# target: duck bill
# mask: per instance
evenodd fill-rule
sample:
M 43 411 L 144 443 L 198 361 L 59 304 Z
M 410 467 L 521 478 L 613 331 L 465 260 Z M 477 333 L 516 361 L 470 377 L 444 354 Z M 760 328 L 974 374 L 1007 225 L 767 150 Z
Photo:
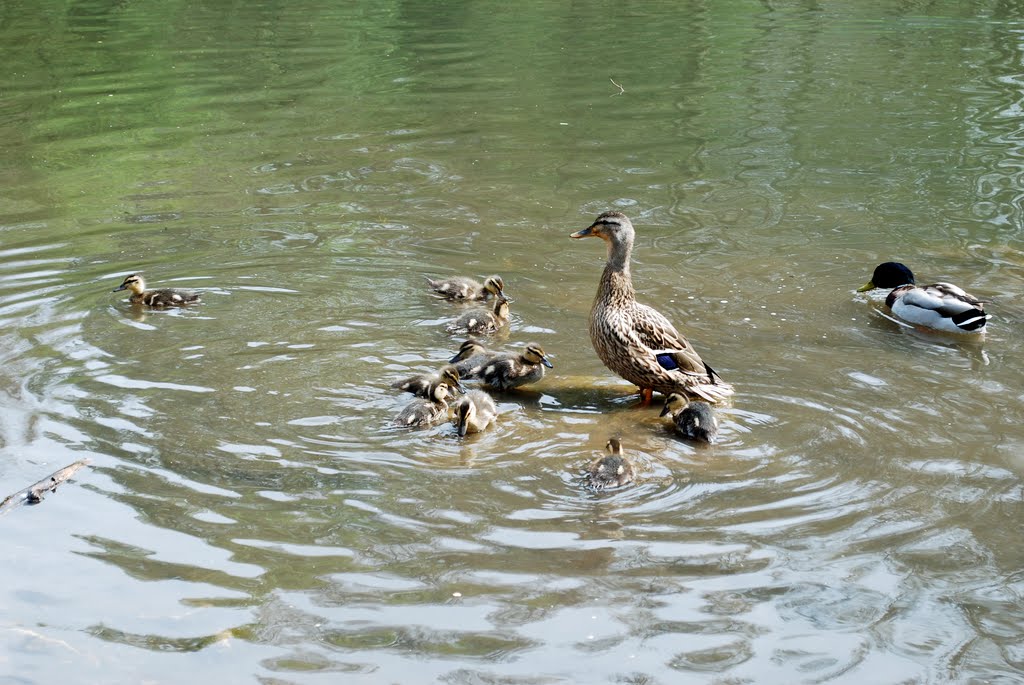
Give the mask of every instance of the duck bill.
M 458 390 L 459 394 L 466 394 L 467 390 L 464 385 L 460 382 L 454 387 Z
M 548 368 L 553 368 L 552 364 L 546 356 L 542 357 L 541 361 L 544 366 Z
M 866 284 L 857 289 L 857 292 L 864 292 L 872 290 L 876 287 L 872 281 L 868 281 Z
M 575 239 L 579 239 L 587 237 L 592 237 L 596 235 L 593 231 L 593 225 L 588 227 L 574 233 L 570 234 L 569 238 Z
M 666 404 L 663 408 L 659 415 L 661 417 L 663 417 L 670 413 L 670 408 L 668 404 Z
M 468 421 L 460 420 L 457 426 L 457 432 L 459 437 L 466 437 L 468 430 Z
M 122 284 L 122 285 L 112 290 L 111 292 L 117 292 L 122 291 L 127 289 L 127 285 Z
M 455 355 L 448 360 L 448 364 L 453 364 L 463 359 L 462 353 L 461 351 Z

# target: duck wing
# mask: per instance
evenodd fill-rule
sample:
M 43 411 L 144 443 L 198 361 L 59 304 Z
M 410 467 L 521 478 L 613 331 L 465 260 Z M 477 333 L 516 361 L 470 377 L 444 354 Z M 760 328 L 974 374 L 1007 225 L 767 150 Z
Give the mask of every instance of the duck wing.
M 637 303 L 634 309 L 633 321 L 630 329 L 635 332 L 638 342 L 644 347 L 648 348 L 660 367 L 669 371 L 676 370 L 688 375 L 707 376 L 713 383 L 714 372 L 701 358 L 694 348 L 661 313 L 649 306 Z

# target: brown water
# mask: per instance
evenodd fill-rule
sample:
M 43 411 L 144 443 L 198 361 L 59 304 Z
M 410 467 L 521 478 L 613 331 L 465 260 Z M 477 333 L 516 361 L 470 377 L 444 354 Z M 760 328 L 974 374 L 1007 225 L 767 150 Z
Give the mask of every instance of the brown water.
M 1024 466 L 1022 308 L 1022 30 L 1019 7 L 1004 3 L 672 3 L 510 6 L 498 3 L 412 3 L 349 7 L 313 0 L 285 3 L 14 3 L 0 6 L 0 256 L 0 475 L 6 495 L 81 457 L 94 463 L 43 503 L 2 517 L 0 682 L 527 683 L 1016 683 L 1024 679 Z M 597 360 L 585 331 L 604 246 L 566 237 L 609 207 L 627 212 L 639 229 L 633 269 L 640 298 L 668 315 L 737 391 L 713 448 L 682 442 Z M 496 346 L 543 345 L 556 367 L 534 388 L 501 396 L 496 428 L 460 441 L 449 426 L 401 432 L 388 423 L 407 400 L 387 388 L 397 377 L 438 368 L 462 340 L 443 331 L 458 309 L 427 295 L 423 275 L 502 275 L 513 298 L 511 327 Z M 890 321 L 875 300 L 853 292 L 884 259 L 905 260 L 923 280 L 951 280 L 992 301 L 990 333 L 977 342 L 921 334 Z M 199 288 L 205 303 L 182 312 L 138 312 L 110 290 L 138 269 L 154 284 Z M 636 485 L 598 495 L 581 488 L 578 474 L 616 433 L 639 469 Z

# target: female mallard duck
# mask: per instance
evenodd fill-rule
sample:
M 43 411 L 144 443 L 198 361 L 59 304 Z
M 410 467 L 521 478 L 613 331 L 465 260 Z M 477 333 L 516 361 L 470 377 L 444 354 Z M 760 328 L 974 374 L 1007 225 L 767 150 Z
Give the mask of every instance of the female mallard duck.
M 472 378 L 477 370 L 484 361 L 495 354 L 494 352 L 487 350 L 484 346 L 474 339 L 468 339 L 462 343 L 458 352 L 449 360 L 449 364 L 454 365 L 461 378 Z
M 392 384 L 392 388 L 411 393 L 419 397 L 429 398 L 431 383 L 438 381 L 445 383 L 451 390 L 456 390 L 464 394 L 467 389 L 462 385 L 459 372 L 455 366 L 449 365 L 444 367 L 436 374 L 415 376 L 397 381 Z
M 426 277 L 430 288 L 438 295 L 447 299 L 456 301 L 479 300 L 486 300 L 491 296 L 499 297 L 503 296 L 504 283 L 501 277 L 497 275 L 492 275 L 485 279 L 483 284 L 470 278 L 456 276 L 445 279 L 434 279 Z
M 660 416 L 665 416 L 670 414 L 676 431 L 689 439 L 713 443 L 717 440 L 718 422 L 710 405 L 702 401 L 687 402 L 683 396 L 677 393 L 672 393 L 667 398 Z
M 878 288 L 893 288 L 887 297 L 885 303 L 895 316 L 907 322 L 943 332 L 979 334 L 984 332 L 987 320 L 992 317 L 983 310 L 983 302 L 954 285 L 942 282 L 923 286 L 916 286 L 914 276 L 908 267 L 898 262 L 887 262 L 877 266 L 870 281 L 857 290 L 863 292 Z
M 639 386 L 643 405 L 649 404 L 654 390 L 666 394 L 680 392 L 699 396 L 711 402 L 717 402 L 734 393 L 731 385 L 716 381 L 718 374 L 705 363 L 690 344 L 661 313 L 650 307 L 636 302 L 630 271 L 630 260 L 635 234 L 631 221 L 621 212 L 611 211 L 600 214 L 590 226 L 570 235 L 571 238 L 599 237 L 608 243 L 608 256 L 591 312 L 589 330 L 593 347 L 605 366 L 623 378 Z
M 447 383 L 438 379 L 431 383 L 428 390 L 428 397 L 415 399 L 400 411 L 393 421 L 394 425 L 404 427 L 416 427 L 432 425 L 447 418 L 448 410 L 447 398 L 449 393 Z
M 480 335 L 492 334 L 509 321 L 509 309 L 508 300 L 502 295 L 495 300 L 493 307 L 489 310 L 485 308 L 479 308 L 468 311 L 446 327 L 449 332 L 456 333 L 466 333 Z
M 635 473 L 633 466 L 623 455 L 620 439 L 613 437 L 608 440 L 606 445 L 607 455 L 594 461 L 590 466 L 586 475 L 586 485 L 595 490 L 602 490 L 608 488 L 620 487 L 633 481 Z
M 190 290 L 168 289 L 146 290 L 144 281 L 140 273 L 136 273 L 127 276 L 119 287 L 115 288 L 112 292 L 128 290 L 132 293 L 129 300 L 132 304 L 141 304 L 153 307 L 182 306 L 199 302 L 200 298 L 199 294 Z
M 455 424 L 459 436 L 463 437 L 468 433 L 480 432 L 484 430 L 496 419 L 498 412 L 494 400 L 485 392 L 478 390 L 472 390 L 453 405 L 454 413 L 453 423 Z
M 541 380 L 544 375 L 544 367 L 553 368 L 552 364 L 541 347 L 535 343 L 529 343 L 521 354 L 503 353 L 484 358 L 476 367 L 470 370 L 467 377 L 479 379 L 484 385 L 499 391 L 504 391 Z

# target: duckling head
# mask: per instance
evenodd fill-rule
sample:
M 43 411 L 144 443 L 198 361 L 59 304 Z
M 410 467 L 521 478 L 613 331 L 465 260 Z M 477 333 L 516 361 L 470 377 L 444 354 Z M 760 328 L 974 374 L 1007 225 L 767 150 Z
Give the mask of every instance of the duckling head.
M 440 381 L 450 388 L 457 390 L 464 395 L 467 391 L 461 382 L 459 372 L 454 366 L 449 365 L 443 368 L 440 373 Z
M 533 364 L 542 364 L 550 369 L 554 367 L 545 354 L 543 349 L 538 345 L 534 343 L 529 343 L 525 349 L 523 356 L 528 363 Z
M 461 399 L 455 406 L 455 417 L 454 421 L 457 428 L 457 432 L 460 437 L 465 437 L 468 432 L 470 422 L 475 418 L 476 412 L 476 407 L 474 403 L 470 398 L 466 397 Z
M 479 342 L 469 339 L 462 343 L 458 353 L 448 360 L 450 365 L 460 361 L 464 360 L 476 355 L 485 353 L 485 348 Z
M 432 383 L 429 392 L 430 397 L 434 402 L 445 403 L 449 395 L 449 386 L 444 380 L 437 380 Z
M 500 321 L 506 321 L 509 317 L 509 300 L 503 295 L 498 297 L 492 310 L 495 317 Z
M 485 291 L 497 297 L 504 297 L 504 291 L 503 293 L 504 286 L 503 279 L 497 275 L 491 275 L 483 282 L 483 287 Z
M 129 290 L 134 294 L 139 295 L 143 293 L 145 289 L 145 284 L 140 273 L 135 273 L 126 276 L 121 285 L 113 290 L 112 292 L 116 292 L 125 290 Z
M 622 456 L 622 447 L 620 438 L 612 436 L 606 443 L 606 450 L 609 455 L 618 456 Z
M 675 414 L 682 410 L 686 406 L 687 402 L 685 398 L 680 393 L 672 393 L 666 398 L 664 406 L 659 416 L 665 416 L 671 414 Z
M 878 288 L 895 288 L 904 285 L 912 285 L 916 283 L 912 271 L 902 263 L 894 262 L 885 262 L 876 267 L 870 280 L 863 286 L 858 288 L 858 292 L 863 292 Z

